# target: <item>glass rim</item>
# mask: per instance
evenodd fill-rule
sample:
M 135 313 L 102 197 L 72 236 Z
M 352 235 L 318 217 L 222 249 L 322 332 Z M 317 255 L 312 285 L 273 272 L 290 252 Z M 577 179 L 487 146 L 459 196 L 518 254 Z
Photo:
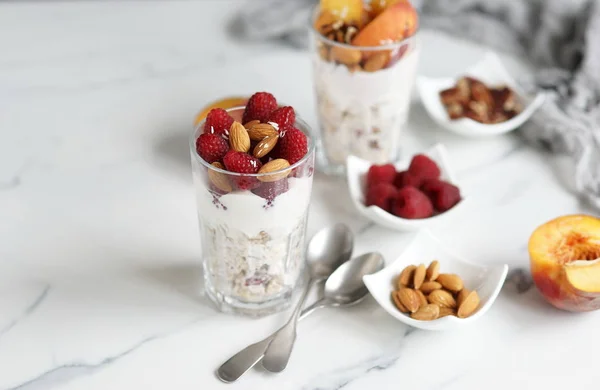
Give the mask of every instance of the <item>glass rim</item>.
M 268 176 L 289 171 L 290 171 L 303 164 L 314 154 L 315 146 L 311 127 L 300 117 L 296 114 L 296 118 L 294 125 L 299 124 L 302 130 L 309 140 L 308 145 L 308 150 L 304 157 L 290 166 L 276 171 L 260 173 L 240 173 L 230 171 L 216 167 L 206 161 L 200 157 L 196 149 L 196 141 L 199 135 L 203 133 L 201 131 L 207 119 L 205 118 L 195 126 L 190 137 L 189 144 L 191 153 L 194 159 L 199 162 L 207 168 L 230 176 L 243 177 L 251 177 L 255 178 Z M 247 106 L 237 106 L 224 110 L 228 112 L 243 109 Z
M 364 51 L 370 51 L 393 50 L 415 39 L 420 30 L 420 25 L 418 23 L 414 34 L 409 37 L 403 39 L 403 40 L 390 43 L 384 45 L 372 46 L 360 46 L 344 43 L 329 39 L 316 29 L 314 25 L 319 13 L 320 5 L 317 4 L 313 9 L 309 27 L 312 33 L 316 35 L 320 40 L 332 46 L 336 46 L 342 48 Z

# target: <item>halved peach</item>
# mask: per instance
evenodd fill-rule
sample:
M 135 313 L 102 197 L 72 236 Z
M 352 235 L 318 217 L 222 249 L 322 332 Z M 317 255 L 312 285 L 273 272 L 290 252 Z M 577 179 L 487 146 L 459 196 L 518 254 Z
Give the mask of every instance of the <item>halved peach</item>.
M 370 9 L 371 11 L 371 15 L 374 17 L 380 14 L 384 10 L 388 7 L 392 5 L 401 2 L 405 2 L 409 0 L 371 0 L 369 4 Z
M 569 215 L 557 218 L 542 225 L 535 230 L 530 238 L 528 247 L 529 251 L 532 277 L 538 289 L 547 300 L 557 308 L 570 311 L 588 311 L 600 309 L 600 219 L 586 215 Z
M 400 2 L 387 7 L 383 12 L 376 17 L 361 30 L 352 41 L 352 45 L 363 46 L 377 46 L 398 41 L 411 36 L 415 33 L 418 23 L 418 16 L 416 11 L 412 5 L 408 2 Z
M 217 108 L 227 109 L 239 106 L 243 106 L 247 104 L 248 98 L 246 97 L 229 97 L 220 99 L 209 104 L 202 109 L 197 115 L 194 120 L 194 127 L 203 120 L 205 119 L 208 114 L 212 109 Z

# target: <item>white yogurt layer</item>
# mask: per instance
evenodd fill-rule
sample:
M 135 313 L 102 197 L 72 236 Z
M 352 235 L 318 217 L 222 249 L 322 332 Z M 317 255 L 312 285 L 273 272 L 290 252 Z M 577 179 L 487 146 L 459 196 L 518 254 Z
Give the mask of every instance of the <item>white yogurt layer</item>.
M 403 126 L 407 121 L 411 98 L 411 92 L 416 73 L 419 52 L 417 46 L 412 46 L 398 62 L 391 67 L 374 72 L 357 71 L 351 72 L 346 66 L 323 60 L 317 53 L 314 57 L 314 78 L 324 151 L 330 162 L 334 164 L 344 164 L 347 156 L 351 154 L 376 163 L 386 162 L 396 157 L 399 135 Z

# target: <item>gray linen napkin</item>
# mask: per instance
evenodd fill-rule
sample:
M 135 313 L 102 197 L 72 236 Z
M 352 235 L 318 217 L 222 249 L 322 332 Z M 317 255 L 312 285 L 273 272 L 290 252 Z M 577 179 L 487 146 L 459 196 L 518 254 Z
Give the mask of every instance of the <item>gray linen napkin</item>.
M 553 152 L 570 156 L 574 164 L 574 176 L 576 189 L 582 198 L 600 211 L 600 0 L 420 0 L 412 2 L 420 12 L 422 27 L 440 30 L 485 44 L 495 49 L 525 56 L 538 67 L 533 79 L 525 82 L 525 87 L 543 89 L 547 95 L 545 103 L 519 131 L 526 141 Z M 233 20 L 233 33 L 247 40 L 282 39 L 294 45 L 304 47 L 307 42 L 307 26 L 312 8 L 317 4 L 317 0 L 249 0 L 247 5 Z

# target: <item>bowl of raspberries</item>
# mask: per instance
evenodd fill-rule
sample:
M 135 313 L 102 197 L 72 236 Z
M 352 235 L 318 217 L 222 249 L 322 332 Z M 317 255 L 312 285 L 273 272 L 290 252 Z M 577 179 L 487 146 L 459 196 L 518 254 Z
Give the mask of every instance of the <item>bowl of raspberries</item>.
M 404 231 L 416 230 L 446 221 L 463 208 L 466 198 L 460 189 L 449 166 L 445 147 L 438 143 L 428 151 L 414 155 L 410 159 L 391 164 L 376 165 L 354 156 L 347 157 L 347 177 L 351 197 L 357 209 L 364 215 L 375 222 L 389 228 Z

